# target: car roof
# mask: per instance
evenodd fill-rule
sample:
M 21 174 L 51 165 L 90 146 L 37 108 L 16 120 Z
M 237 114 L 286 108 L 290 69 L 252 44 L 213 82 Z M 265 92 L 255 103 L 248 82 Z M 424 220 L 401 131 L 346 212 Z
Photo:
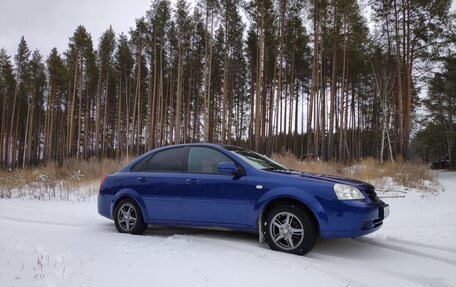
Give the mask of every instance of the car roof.
M 159 149 L 163 149 L 175 147 L 184 146 L 208 146 L 226 148 L 235 148 L 242 149 L 242 147 L 231 145 L 219 143 L 185 143 L 181 144 L 178 144 L 170 145 L 159 147 L 149 151 L 147 152 L 153 151 Z

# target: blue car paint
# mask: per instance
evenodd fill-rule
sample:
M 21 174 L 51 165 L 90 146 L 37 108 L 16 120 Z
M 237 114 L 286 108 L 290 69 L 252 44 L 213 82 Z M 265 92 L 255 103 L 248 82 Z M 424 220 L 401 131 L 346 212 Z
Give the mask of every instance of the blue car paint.
M 258 218 L 266 206 L 272 201 L 285 198 L 299 201 L 307 206 L 316 220 L 320 237 L 324 238 L 339 237 L 358 237 L 375 231 L 382 226 L 384 203 L 380 200 L 371 200 L 367 195 L 365 200 L 338 200 L 333 190 L 333 184 L 340 183 L 355 186 L 363 192 L 373 188 L 370 184 L 351 179 L 331 176 L 290 171 L 265 171 L 256 169 L 240 157 L 226 149 L 222 145 L 210 144 L 188 144 L 183 146 L 201 146 L 213 148 L 226 155 L 238 164 L 244 174 L 236 176 L 227 174 L 196 174 L 184 172 L 167 173 L 157 172 L 132 172 L 131 168 L 144 158 L 156 152 L 177 146 L 159 148 L 146 153 L 134 160 L 118 172 L 107 175 L 100 189 L 98 200 L 98 210 L 101 215 L 113 219 L 114 207 L 120 198 L 129 197 L 136 201 L 141 209 L 145 222 L 149 224 L 157 224 L 187 226 L 222 227 L 237 230 L 258 231 Z M 145 179 L 140 183 L 139 178 Z

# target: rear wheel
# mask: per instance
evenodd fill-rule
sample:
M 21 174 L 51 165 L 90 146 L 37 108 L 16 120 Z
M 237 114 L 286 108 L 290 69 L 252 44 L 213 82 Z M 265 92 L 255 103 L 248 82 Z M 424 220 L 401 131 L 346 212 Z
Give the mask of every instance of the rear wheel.
M 115 225 L 117 229 L 120 233 L 141 234 L 144 232 L 147 227 L 147 224 L 145 224 L 141 211 L 138 205 L 131 199 L 123 199 L 116 207 L 114 217 Z
M 274 208 L 268 212 L 265 223 L 264 234 L 271 249 L 284 252 L 300 255 L 308 253 L 315 245 L 317 238 L 316 226 L 311 216 L 306 212 L 293 205 L 281 205 Z

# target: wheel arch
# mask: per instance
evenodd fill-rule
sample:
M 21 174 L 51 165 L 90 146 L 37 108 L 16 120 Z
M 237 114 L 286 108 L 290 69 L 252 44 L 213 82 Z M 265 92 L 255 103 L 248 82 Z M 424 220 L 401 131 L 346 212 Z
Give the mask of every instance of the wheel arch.
M 114 215 L 117 206 L 122 200 L 126 199 L 130 199 L 134 201 L 139 207 L 144 221 L 146 221 L 146 215 L 145 210 L 146 212 L 146 207 L 144 202 L 140 196 L 136 191 L 130 189 L 126 189 L 118 192 L 115 196 L 112 204 L 111 211 L 112 218 L 114 218 L 115 214 Z

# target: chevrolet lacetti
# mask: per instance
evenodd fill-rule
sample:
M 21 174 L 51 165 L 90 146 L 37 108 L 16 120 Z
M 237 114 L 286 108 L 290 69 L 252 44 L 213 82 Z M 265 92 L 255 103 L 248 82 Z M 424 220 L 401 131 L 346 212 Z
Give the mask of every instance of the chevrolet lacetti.
M 318 238 L 358 237 L 378 230 L 389 213 L 389 206 L 378 198 L 372 185 L 356 180 L 332 176 L 299 172 L 287 168 L 262 155 L 240 147 L 212 144 L 185 144 L 157 148 L 142 155 L 120 170 L 104 177 L 100 185 L 98 200 L 98 211 L 101 215 L 114 220 L 117 230 L 122 233 L 142 234 L 149 224 L 172 226 L 213 227 L 255 232 L 259 234 L 260 242 L 266 240 L 271 249 L 301 255 L 310 251 L 314 246 Z

